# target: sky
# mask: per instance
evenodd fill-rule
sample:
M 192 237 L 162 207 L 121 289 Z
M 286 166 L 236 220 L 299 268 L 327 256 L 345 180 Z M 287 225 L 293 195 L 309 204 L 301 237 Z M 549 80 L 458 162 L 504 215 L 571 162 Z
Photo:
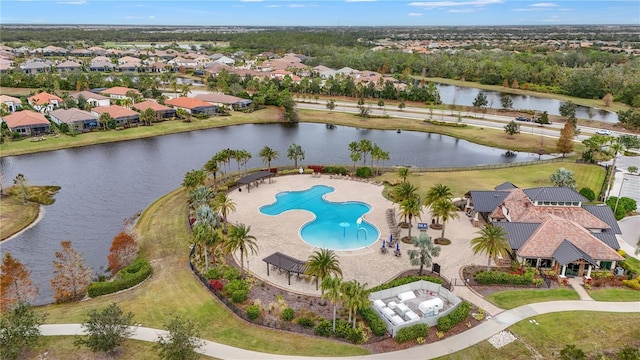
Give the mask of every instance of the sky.
M 198 1 L 168 0 L 40 0 L 0 0 L 0 24 L 85 24 L 140 25 L 269 26 L 439 26 L 530 25 L 575 25 L 622 24 L 640 25 L 640 0 L 617 0 L 601 1 L 579 0 L 542 1 L 520 0 L 439 0 L 417 1 L 353 0 L 248 0 L 225 1 L 203 0 Z

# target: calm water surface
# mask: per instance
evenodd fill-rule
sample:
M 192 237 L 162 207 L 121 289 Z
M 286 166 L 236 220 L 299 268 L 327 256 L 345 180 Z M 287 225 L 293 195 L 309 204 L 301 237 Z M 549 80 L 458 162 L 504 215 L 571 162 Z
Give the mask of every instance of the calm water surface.
M 214 153 L 225 148 L 249 150 L 254 155 L 248 164 L 248 168 L 264 166 L 256 153 L 266 145 L 278 150 L 281 158 L 272 162 L 272 166 L 291 165 L 291 161 L 286 158 L 286 150 L 291 143 L 301 144 L 307 155 L 302 165 L 336 163 L 350 165 L 348 142 L 369 139 L 390 153 L 391 160 L 384 165 L 407 165 L 423 167 L 446 167 L 537 160 L 538 155 L 521 153 L 514 157 L 504 157 L 504 151 L 441 135 L 404 131 L 400 135 L 393 131 L 366 130 L 344 127 L 329 130 L 322 124 L 303 124 L 291 125 L 271 124 L 267 125 L 246 125 L 176 134 L 159 137 L 27 155 L 0 158 L 0 168 L 9 181 L 22 172 L 32 184 L 62 186 L 54 204 L 46 207 L 43 219 L 34 226 L 18 236 L 1 244 L 1 253 L 9 252 L 25 264 L 32 272 L 32 278 L 40 286 L 40 295 L 35 304 L 52 302 L 52 293 L 49 285 L 55 251 L 60 249 L 60 240 L 71 240 L 74 247 L 82 253 L 87 263 L 98 273 L 102 273 L 107 265 L 106 257 L 113 238 L 120 230 L 125 219 L 144 209 L 157 198 L 180 186 L 184 175 L 187 171 L 201 167 Z M 232 169 L 238 168 L 233 162 Z

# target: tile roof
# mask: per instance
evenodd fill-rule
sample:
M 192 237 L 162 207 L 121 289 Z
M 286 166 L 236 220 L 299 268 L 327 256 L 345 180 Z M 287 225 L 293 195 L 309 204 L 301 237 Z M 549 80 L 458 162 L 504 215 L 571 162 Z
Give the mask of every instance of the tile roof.
M 621 230 L 611 208 L 608 205 L 602 204 L 600 205 L 583 205 L 582 208 L 604 222 L 610 227 L 612 232 L 616 234 L 622 234 Z
M 100 92 L 106 94 L 112 95 L 111 94 L 115 95 L 119 95 L 126 96 L 127 91 L 133 91 L 138 94 L 141 94 L 138 90 L 125 87 L 120 87 L 119 86 L 115 87 L 109 88 Z
M 573 262 L 581 259 L 586 261 L 592 265 L 597 266 L 596 260 L 594 260 L 587 254 L 579 248 L 569 241 L 565 239 L 556 249 L 553 254 L 553 258 L 561 265 L 566 265 Z
M 203 107 L 210 107 L 215 106 L 210 103 L 205 101 L 193 98 L 185 97 L 177 97 L 179 98 L 169 99 L 165 101 L 166 104 L 183 108 L 189 109 L 193 109 Z
M 0 95 L 0 103 L 12 102 L 17 104 L 21 104 L 21 99 L 13 97 L 6 95 Z
M 208 102 L 214 103 L 233 104 L 245 100 L 241 98 L 229 95 L 223 94 L 218 94 L 209 93 L 205 94 L 199 94 L 194 98 Z
M 524 189 L 524 191 L 529 197 L 533 201 L 546 201 L 569 202 L 587 202 L 588 200 L 573 189 L 565 187 L 541 187 L 537 188 Z
M 57 65 L 58 68 L 78 68 L 82 65 L 74 61 L 68 60 Z
M 49 104 L 52 100 L 56 100 L 58 103 L 62 103 L 63 99 L 55 95 L 50 94 L 46 92 L 42 92 L 40 93 L 32 96 L 28 98 L 29 103 L 40 105 Z
M 473 204 L 474 209 L 479 212 L 483 213 L 487 213 L 492 211 L 498 207 L 509 194 L 509 192 L 503 191 L 475 191 L 470 191 L 471 197 Z
M 141 111 L 141 112 L 146 110 L 146 109 L 150 108 L 155 111 L 162 111 L 173 110 L 173 109 L 169 107 L 150 100 L 145 101 L 133 104 L 132 107 Z
M 526 243 L 518 249 L 517 254 L 522 257 L 547 258 L 551 258 L 562 241 L 567 240 L 593 258 L 597 260 L 623 260 L 623 258 L 613 249 L 596 237 L 589 231 L 576 222 L 558 217 L 550 214 L 548 219 L 542 222 Z
M 117 105 L 111 105 L 109 106 L 103 106 L 90 109 L 98 114 L 107 113 L 112 116 L 111 117 L 115 119 L 123 117 L 139 116 L 139 113 L 127 108 Z
M 36 112 L 24 110 L 3 117 L 3 119 L 7 124 L 8 128 L 13 128 L 25 126 L 38 125 L 50 125 L 50 123 L 43 114 Z
M 81 95 L 85 100 L 91 99 L 98 100 L 109 100 L 110 98 L 100 94 L 94 93 L 90 91 L 83 91 L 75 93 L 69 95 L 77 100 Z
M 80 121 L 92 120 L 96 120 L 98 117 L 86 111 L 74 108 L 69 109 L 58 109 L 53 111 L 49 113 L 49 115 L 56 118 L 65 123 L 70 123 Z
M 495 222 L 491 224 L 495 226 L 502 227 L 506 231 L 509 244 L 512 249 L 516 250 L 523 246 L 535 231 L 539 227 L 540 223 L 530 223 L 508 222 Z

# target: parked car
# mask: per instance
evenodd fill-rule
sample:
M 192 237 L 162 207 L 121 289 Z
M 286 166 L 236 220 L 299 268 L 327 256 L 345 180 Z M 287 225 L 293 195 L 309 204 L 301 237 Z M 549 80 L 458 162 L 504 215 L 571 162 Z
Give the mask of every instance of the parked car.
M 530 118 L 523 116 L 519 116 L 515 118 L 516 121 L 520 121 L 529 122 L 532 120 Z
M 603 135 L 608 136 L 612 135 L 611 131 L 604 129 L 599 129 L 594 133 L 598 135 Z

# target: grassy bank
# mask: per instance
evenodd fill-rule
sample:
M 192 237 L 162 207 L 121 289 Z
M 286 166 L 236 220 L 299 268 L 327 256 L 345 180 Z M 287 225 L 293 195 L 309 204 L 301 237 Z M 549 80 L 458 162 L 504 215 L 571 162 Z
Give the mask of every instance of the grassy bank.
M 521 188 L 548 186 L 553 185 L 547 178 L 561 166 L 574 172 L 577 188 L 588 187 L 597 191 L 603 183 L 605 174 L 605 169 L 597 165 L 581 164 L 568 161 L 566 162 L 539 164 L 520 167 L 498 169 L 474 170 L 455 172 L 438 172 L 412 173 L 407 179 L 418 188 L 422 195 L 432 186 L 439 183 L 449 186 L 455 196 L 461 196 L 470 190 L 491 190 L 503 182 L 508 181 Z M 394 182 L 399 180 L 398 176 L 393 173 L 385 173 L 378 178 L 385 181 Z
M 72 323 L 81 322 L 90 309 L 102 307 L 115 300 L 125 311 L 132 311 L 135 315 L 135 321 L 149 327 L 162 328 L 166 319 L 176 315 L 190 319 L 195 322 L 203 338 L 233 346 L 257 351 L 281 354 L 331 356 L 359 355 L 368 353 L 365 349 L 355 346 L 323 339 L 265 329 L 248 324 L 238 319 L 226 307 L 222 305 L 195 279 L 188 266 L 189 238 L 185 209 L 186 205 L 185 193 L 181 190 L 176 190 L 153 203 L 142 215 L 137 223 L 136 230 L 141 236 L 141 254 L 151 262 L 154 269 L 153 277 L 138 287 L 125 292 L 92 299 L 78 303 L 46 306 L 37 310 L 48 313 L 48 321 L 54 323 Z
M 562 101 L 571 101 L 581 106 L 600 108 L 615 112 L 629 109 L 628 105 L 618 102 L 613 103 L 610 107 L 605 107 L 602 99 L 587 99 L 558 94 L 537 92 L 533 91 L 520 89 L 506 88 L 500 85 L 490 85 L 474 82 L 434 77 L 433 78 L 427 77 L 415 77 L 417 78 L 433 82 L 464 87 L 471 87 L 486 90 L 513 94 L 533 96 L 544 98 L 554 99 Z
M 615 302 L 629 302 L 640 301 L 640 291 L 628 288 L 610 288 L 606 289 L 594 289 L 588 290 L 589 295 L 596 301 Z
M 505 360 L 524 359 L 558 359 L 560 351 L 568 344 L 573 344 L 584 351 L 589 359 L 601 358 L 597 355 L 607 351 L 617 351 L 625 345 L 639 346 L 640 329 L 637 325 L 637 316 L 619 313 L 581 312 L 564 312 L 541 315 L 534 317 L 539 325 L 533 324 L 526 320 L 519 322 L 508 329 L 517 336 L 517 340 L 499 349 L 494 348 L 487 340 L 459 352 L 447 356 L 442 360 L 485 359 Z M 586 331 L 577 331 L 582 328 Z
M 13 196 L 2 196 L 0 199 L 0 241 L 4 240 L 24 229 L 36 220 L 39 214 L 39 210 L 40 204 L 29 202 L 25 205 L 19 197 Z
M 487 296 L 486 299 L 498 306 L 504 309 L 511 309 L 522 305 L 539 302 L 562 300 L 579 300 L 579 295 L 572 289 L 549 289 L 527 290 L 514 290 L 500 291 Z

